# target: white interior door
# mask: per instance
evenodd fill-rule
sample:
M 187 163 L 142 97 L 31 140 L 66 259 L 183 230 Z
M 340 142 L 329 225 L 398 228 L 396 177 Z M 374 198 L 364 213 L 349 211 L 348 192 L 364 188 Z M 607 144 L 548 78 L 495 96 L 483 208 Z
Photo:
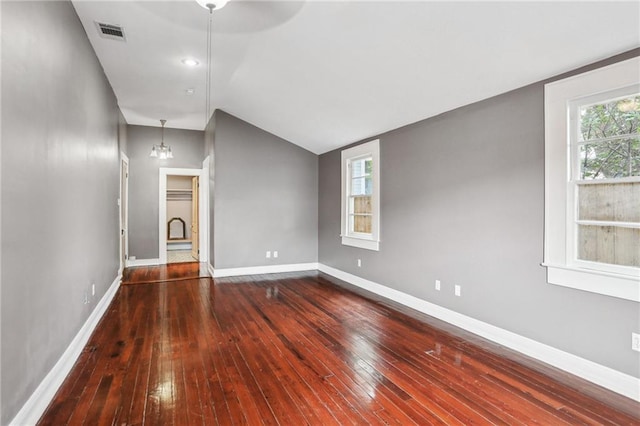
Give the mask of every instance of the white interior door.
M 191 208 L 192 212 L 191 229 L 191 235 L 192 257 L 197 260 L 199 260 L 199 191 L 199 177 L 195 175 L 192 179 L 192 199 Z

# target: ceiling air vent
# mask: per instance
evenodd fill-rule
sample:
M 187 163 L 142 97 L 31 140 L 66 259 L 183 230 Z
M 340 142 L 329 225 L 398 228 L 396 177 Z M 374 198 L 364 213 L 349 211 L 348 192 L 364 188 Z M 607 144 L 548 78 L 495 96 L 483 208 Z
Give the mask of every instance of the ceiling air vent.
M 103 38 L 124 41 L 126 41 L 124 30 L 122 27 L 115 25 L 108 24 L 97 22 L 95 22 L 98 30 L 99 35 Z

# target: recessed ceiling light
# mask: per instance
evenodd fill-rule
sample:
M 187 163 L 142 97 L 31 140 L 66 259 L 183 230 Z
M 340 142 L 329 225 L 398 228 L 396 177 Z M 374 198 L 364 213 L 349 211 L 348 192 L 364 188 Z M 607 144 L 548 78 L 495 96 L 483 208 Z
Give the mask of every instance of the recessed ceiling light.
M 192 58 L 186 58 L 181 61 L 184 65 L 191 67 L 194 67 L 200 64 L 199 63 L 197 60 L 196 60 Z
M 186 95 L 190 96 L 194 94 L 195 93 L 195 89 L 191 88 L 189 88 L 185 90 Z

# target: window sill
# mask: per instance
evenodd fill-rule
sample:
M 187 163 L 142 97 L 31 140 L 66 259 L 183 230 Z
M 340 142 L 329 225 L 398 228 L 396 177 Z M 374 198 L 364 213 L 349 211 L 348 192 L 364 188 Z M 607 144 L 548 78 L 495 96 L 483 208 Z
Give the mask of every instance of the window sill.
M 374 240 L 357 238 L 353 237 L 341 236 L 342 241 L 342 245 L 344 245 L 376 251 L 379 251 L 379 241 Z
M 547 268 L 547 279 L 548 283 L 604 295 L 633 301 L 640 302 L 640 276 L 625 275 L 599 271 L 591 270 L 563 265 L 546 264 L 541 264 Z

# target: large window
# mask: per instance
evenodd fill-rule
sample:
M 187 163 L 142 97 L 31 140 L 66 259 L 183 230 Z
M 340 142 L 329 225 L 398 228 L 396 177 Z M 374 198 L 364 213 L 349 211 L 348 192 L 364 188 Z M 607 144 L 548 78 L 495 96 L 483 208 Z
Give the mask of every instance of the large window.
M 372 250 L 379 250 L 379 140 L 374 140 L 342 151 L 342 224 L 341 236 L 343 244 Z
M 548 282 L 640 302 L 640 59 L 634 59 L 545 85 L 545 182 L 545 264 L 548 268 Z
M 575 101 L 570 104 L 570 121 L 575 124 L 571 128 L 572 186 L 575 201 L 573 223 L 574 256 L 583 266 L 623 273 L 630 272 L 627 267 L 640 267 L 640 93 L 635 92 L 636 88 L 632 87 Z

